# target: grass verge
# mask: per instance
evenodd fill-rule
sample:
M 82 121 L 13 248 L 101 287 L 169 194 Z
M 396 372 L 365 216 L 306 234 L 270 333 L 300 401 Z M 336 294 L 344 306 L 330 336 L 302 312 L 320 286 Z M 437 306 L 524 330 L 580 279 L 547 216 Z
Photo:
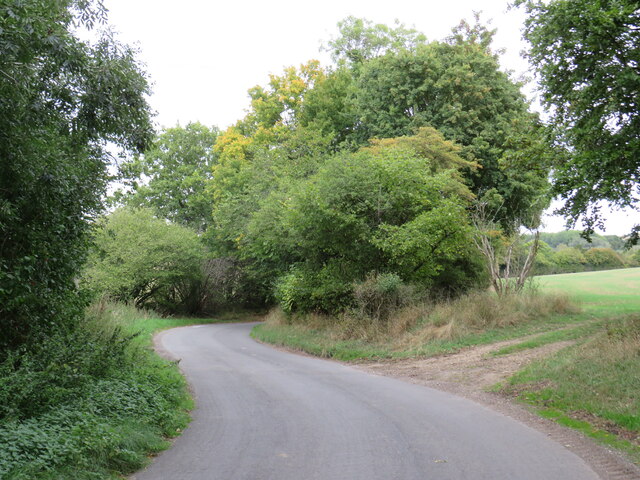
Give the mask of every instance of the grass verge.
M 634 314 L 620 319 L 603 322 L 596 333 L 573 346 L 565 349 L 550 357 L 534 362 L 511 378 L 509 382 L 500 388 L 503 393 L 514 396 L 547 412 L 551 412 L 560 423 L 579 428 L 593 437 L 611 444 L 611 438 L 615 437 L 626 451 L 632 454 L 634 461 L 640 462 L 640 356 L 640 315 Z
M 151 349 L 151 335 L 157 329 L 207 322 L 194 319 L 162 319 L 126 306 L 103 303 L 90 309 L 83 324 L 71 332 L 60 332 L 55 336 L 22 351 L 12 353 L 0 366 L 0 477 L 4 480 L 50 480 L 116 479 L 142 468 L 148 461 L 148 456 L 168 447 L 168 439 L 180 433 L 189 422 L 188 412 L 193 406 L 184 380 L 175 365 L 158 357 Z
M 400 309 L 383 322 L 376 322 L 353 313 L 347 313 L 339 317 L 311 315 L 289 317 L 275 309 L 266 318 L 265 323 L 254 328 L 251 336 L 265 342 L 300 350 L 316 355 L 344 360 L 354 360 L 378 358 L 400 358 L 435 355 L 455 352 L 467 347 L 492 343 L 565 327 L 569 325 L 592 318 L 578 313 L 578 308 L 567 299 L 566 295 L 543 294 L 536 292 L 501 299 L 488 292 L 476 292 L 454 300 L 432 304 L 414 305 Z

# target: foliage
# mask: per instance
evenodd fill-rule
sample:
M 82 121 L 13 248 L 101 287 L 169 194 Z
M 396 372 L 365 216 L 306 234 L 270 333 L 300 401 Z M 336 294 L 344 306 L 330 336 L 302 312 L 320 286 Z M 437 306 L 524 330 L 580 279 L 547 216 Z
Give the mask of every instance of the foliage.
M 484 201 L 491 202 L 493 208 L 499 207 L 505 228 L 513 228 L 509 223 L 517 219 L 529 225 L 535 224 L 535 218 L 546 205 L 545 192 L 548 157 L 552 154 L 546 143 L 545 135 L 534 115 L 528 112 L 528 106 L 516 83 L 500 70 L 497 58 L 486 51 L 482 45 L 471 42 L 451 43 L 432 42 L 412 50 L 405 50 L 374 59 L 364 64 L 357 79 L 356 103 L 362 128 L 366 130 L 368 137 L 395 137 L 409 134 L 421 126 L 428 125 L 437 129 L 448 139 L 462 146 L 461 156 L 467 160 L 476 162 L 482 167 L 467 172 L 474 193 Z
M 353 295 L 357 310 L 360 315 L 378 322 L 387 320 L 389 316 L 400 308 L 411 303 L 413 299 L 414 293 L 412 288 L 404 283 L 398 275 L 393 273 L 375 274 L 368 274 L 364 281 L 357 283 L 354 288 Z
M 597 269 L 620 268 L 624 266 L 624 261 L 618 254 L 609 248 L 593 248 L 585 251 L 585 257 L 586 261 Z
M 138 155 L 121 166 L 122 174 L 131 191 L 126 193 L 117 192 L 116 197 L 120 202 L 136 207 L 145 207 L 153 209 L 158 216 L 201 233 L 211 222 L 211 204 L 207 189 L 208 183 L 212 177 L 212 170 L 217 161 L 214 147 L 218 134 L 217 127 L 209 128 L 199 123 L 190 123 L 185 127 L 176 126 L 165 130 L 158 135 L 143 155 Z
M 275 251 L 281 249 L 288 261 L 301 266 L 305 272 L 317 272 L 318 288 L 328 283 L 318 281 L 325 278 L 342 285 L 363 279 L 368 272 L 395 272 L 405 280 L 418 282 L 427 287 L 437 286 L 439 276 L 447 270 L 462 269 L 473 279 L 475 274 L 465 263 L 471 255 L 467 247 L 469 230 L 464 211 L 469 194 L 451 169 L 432 174 L 432 159 L 438 155 L 422 156 L 404 145 L 390 145 L 385 148 L 365 149 L 357 153 L 339 155 L 329 160 L 314 174 L 294 185 L 288 192 L 286 201 L 279 204 L 282 226 L 277 237 L 270 238 L 262 236 L 247 241 L 265 245 Z M 453 155 L 451 144 L 440 137 L 433 137 L 432 150 Z M 313 309 L 336 311 L 352 301 L 346 297 L 341 300 L 334 296 L 335 306 L 329 310 L 318 303 Z M 443 288 L 457 288 L 457 285 L 443 285 Z M 275 217 L 268 211 L 269 218 Z
M 383 24 L 374 24 L 368 20 L 349 16 L 338 23 L 339 36 L 329 41 L 325 49 L 330 52 L 335 63 L 345 63 L 353 67 L 357 66 L 369 60 L 383 55 L 390 52 L 396 52 L 400 50 L 411 49 L 426 42 L 426 37 L 415 29 L 407 28 L 402 24 L 396 21 L 396 26 L 392 28 Z
M 103 303 L 101 308 L 93 309 L 75 330 L 57 333 L 31 351 L 13 352 L 0 365 L 0 477 L 14 479 L 61 478 L 110 478 L 135 471 L 148 463 L 147 454 L 166 448 L 167 444 L 163 437 L 172 436 L 185 427 L 188 418 L 184 410 L 190 406 L 185 382 L 176 368 L 161 360 L 140 344 L 128 325 L 115 317 Z M 137 312 L 135 316 L 143 318 L 143 313 Z
M 215 149 L 220 158 L 214 169 L 210 192 L 213 203 L 212 224 L 203 237 L 216 256 L 233 260 L 244 271 L 247 289 L 268 302 L 276 296 L 285 310 L 336 312 L 354 305 L 353 285 L 371 274 L 396 273 L 405 282 L 435 291 L 457 293 L 477 285 L 484 277 L 479 255 L 472 247 L 467 206 L 477 197 L 500 213 L 499 228 L 508 235 L 518 231 L 519 225 L 535 226 L 548 202 L 547 181 L 549 157 L 555 154 L 537 117 L 531 113 L 517 83 L 500 70 L 497 54 L 491 51 L 492 31 L 480 24 L 461 23 L 447 41 L 427 43 L 422 34 L 401 25 L 389 27 L 350 17 L 340 23 L 338 37 L 328 42 L 338 65 L 324 69 L 315 60 L 270 77 L 268 84 L 250 89 L 251 106 L 244 118 L 219 136 Z
M 0 153 L 2 174 L 0 178 L 0 228 L 2 240 L 0 247 L 0 358 L 35 335 L 45 335 L 59 325 L 74 323 L 82 314 L 83 299 L 77 295 L 73 282 L 84 261 L 90 220 L 100 211 L 107 180 L 107 167 L 110 158 L 107 141 L 128 151 L 143 150 L 150 137 L 151 127 L 146 96 L 149 92 L 147 80 L 136 62 L 133 49 L 119 43 L 107 32 L 93 45 L 83 43 L 74 36 L 76 26 L 90 27 L 105 20 L 105 9 L 100 1 L 30 1 L 6 0 L 0 6 Z
M 94 240 L 95 245 L 84 274 L 84 281 L 88 288 L 100 294 L 108 295 L 117 300 L 134 302 L 139 307 L 148 306 L 167 312 L 185 310 L 193 312 L 198 311 L 199 301 L 192 298 L 198 295 L 198 286 L 203 280 L 202 269 L 205 253 L 197 234 L 185 227 L 171 224 L 154 217 L 151 210 L 122 208 L 112 213 L 100 222 L 96 230 Z
M 598 234 L 591 235 L 589 240 L 585 239 L 580 231 L 574 230 L 566 230 L 564 231 L 551 233 L 547 232 L 541 232 L 541 240 L 546 242 L 551 248 L 556 248 L 562 245 L 584 249 L 595 247 L 611 248 L 617 251 L 622 251 L 624 248 L 624 239 L 620 237 L 612 235 L 605 236 Z
M 637 133 L 640 129 L 640 116 L 637 103 L 640 90 L 640 77 L 638 69 L 640 58 L 640 14 L 636 0 L 555 0 L 548 2 L 537 0 L 518 0 L 517 4 L 524 4 L 528 15 L 524 35 L 531 45 L 528 55 L 532 65 L 536 65 L 542 91 L 542 100 L 552 113 L 552 123 L 557 129 L 558 141 L 567 146 L 570 152 L 565 161 L 554 163 L 554 190 L 567 202 L 561 210 L 573 224 L 582 216 L 588 233 L 592 234 L 595 227 L 604 224 L 599 211 L 600 201 L 606 200 L 618 206 L 637 206 L 640 181 L 640 140 Z M 637 226 L 632 241 L 637 241 L 640 226 Z

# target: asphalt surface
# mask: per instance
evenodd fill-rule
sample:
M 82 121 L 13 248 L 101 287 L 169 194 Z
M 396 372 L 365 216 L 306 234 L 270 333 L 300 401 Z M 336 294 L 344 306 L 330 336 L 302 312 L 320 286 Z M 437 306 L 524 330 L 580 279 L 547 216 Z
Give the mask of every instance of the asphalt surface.
M 176 356 L 194 391 L 197 404 L 190 427 L 145 470 L 133 476 L 134 480 L 393 480 L 591 480 L 599 478 L 581 459 L 543 434 L 507 417 L 465 399 L 443 392 L 385 377 L 368 374 L 334 362 L 282 352 L 256 342 L 249 337 L 252 324 L 224 324 L 179 328 L 164 332 L 159 339 L 160 347 Z

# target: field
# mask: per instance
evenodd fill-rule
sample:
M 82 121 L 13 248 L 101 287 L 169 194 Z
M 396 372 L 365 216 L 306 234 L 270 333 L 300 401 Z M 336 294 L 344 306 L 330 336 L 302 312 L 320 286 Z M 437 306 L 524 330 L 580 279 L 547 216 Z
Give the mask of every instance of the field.
M 541 290 L 549 292 L 558 291 L 565 292 L 581 303 L 585 312 L 598 316 L 617 315 L 640 312 L 640 268 L 614 270 L 568 274 L 551 275 L 538 277 L 534 280 Z
M 632 269 L 557 275 L 538 278 L 539 284 L 544 291 L 565 291 L 581 301 L 585 313 L 596 318 L 598 328 L 576 339 L 576 343 L 549 357 L 535 361 L 519 372 L 497 390 L 537 406 L 541 414 L 619 448 L 628 451 L 637 463 L 640 459 L 640 268 Z

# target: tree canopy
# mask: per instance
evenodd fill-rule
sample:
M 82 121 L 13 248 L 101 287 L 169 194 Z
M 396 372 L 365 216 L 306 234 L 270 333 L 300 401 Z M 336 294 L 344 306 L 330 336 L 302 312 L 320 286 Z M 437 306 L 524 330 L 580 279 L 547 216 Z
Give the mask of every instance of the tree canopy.
M 130 205 L 151 207 L 160 216 L 175 223 L 189 227 L 196 231 L 203 232 L 210 223 L 211 213 L 211 203 L 207 190 L 207 186 L 212 177 L 214 166 L 217 162 L 217 155 L 214 149 L 218 134 L 218 128 L 209 128 L 199 123 L 190 123 L 183 127 L 178 126 L 166 129 L 156 136 L 153 142 L 142 155 L 137 155 L 121 166 L 126 186 L 132 190 L 125 192 L 118 192 L 117 199 Z
M 132 151 L 145 149 L 151 136 L 150 110 L 146 100 L 149 89 L 146 78 L 135 59 L 135 51 L 119 43 L 107 32 L 94 44 L 83 43 L 73 33 L 77 25 L 88 27 L 105 21 L 105 10 L 100 1 L 25 1 L 7 0 L 0 5 L 0 184 L 0 349 L 20 345 L 33 334 L 42 334 L 56 325 L 67 324 L 80 315 L 81 303 L 73 283 L 84 261 L 90 222 L 102 208 L 101 199 L 108 181 L 107 168 L 111 158 L 107 143 Z
M 603 200 L 621 207 L 638 206 L 640 191 L 640 112 L 638 107 L 640 96 L 640 10 L 636 0 L 576 0 L 530 1 L 520 0 L 517 4 L 525 6 L 528 15 L 524 34 L 531 46 L 528 56 L 538 73 L 544 103 L 552 114 L 551 121 L 556 130 L 557 141 L 568 149 L 563 161 L 554 164 L 554 191 L 567 201 L 562 211 L 573 223 L 582 218 L 587 227 L 587 232 L 592 233 L 595 226 L 604 225 L 599 210 Z M 633 240 L 637 241 L 640 228 L 638 224 Z
M 134 302 L 137 307 L 149 306 L 164 312 L 173 312 L 189 306 L 192 286 L 201 280 L 203 263 L 205 255 L 204 249 L 195 232 L 183 226 L 172 224 L 155 217 L 150 209 L 120 208 L 99 221 L 94 237 L 94 244 L 82 277 L 85 285 L 102 295 L 126 302 Z

